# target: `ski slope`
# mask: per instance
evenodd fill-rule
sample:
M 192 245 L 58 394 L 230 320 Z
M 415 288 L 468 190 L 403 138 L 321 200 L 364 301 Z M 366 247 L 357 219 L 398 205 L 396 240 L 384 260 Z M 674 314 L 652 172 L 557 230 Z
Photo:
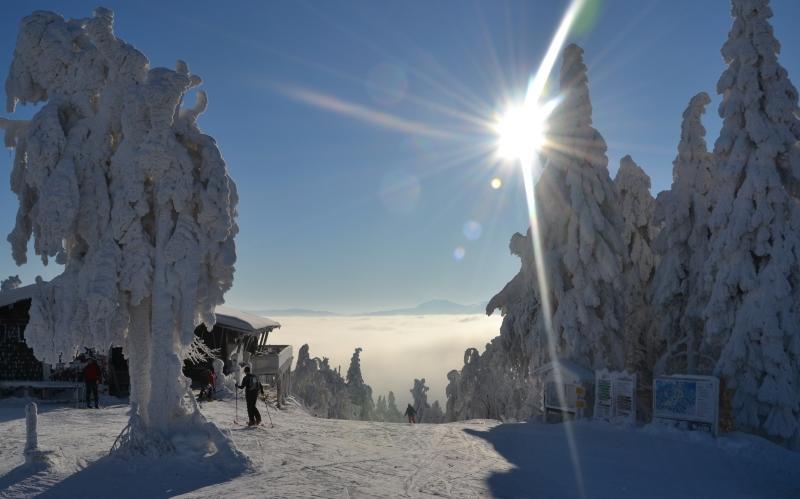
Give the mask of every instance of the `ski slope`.
M 564 426 L 529 423 L 509 424 L 480 420 L 440 425 L 416 425 L 319 419 L 308 415 L 299 407 L 271 411 L 274 429 L 261 405 L 265 426 L 251 429 L 233 423 L 236 407 L 233 400 L 209 402 L 201 408 L 206 416 L 230 433 L 239 449 L 251 457 L 254 468 L 234 475 L 182 457 L 124 460 L 105 456 L 126 420 L 127 405 L 111 405 L 99 410 L 75 409 L 62 406 L 43 406 L 39 419 L 39 448 L 60 451 L 59 459 L 49 468 L 32 468 L 23 464 L 24 429 L 24 407 L 20 402 L 1 401 L 0 416 L 0 497 L 192 497 L 323 497 L 327 498 L 384 497 L 502 497 L 567 498 L 580 497 L 574 466 L 565 438 Z M 602 423 L 586 422 L 574 425 L 585 498 L 800 498 L 800 453 L 792 453 L 757 437 L 736 434 L 715 440 L 709 436 L 651 427 L 624 429 Z M 244 406 L 239 404 L 239 419 L 244 419 Z

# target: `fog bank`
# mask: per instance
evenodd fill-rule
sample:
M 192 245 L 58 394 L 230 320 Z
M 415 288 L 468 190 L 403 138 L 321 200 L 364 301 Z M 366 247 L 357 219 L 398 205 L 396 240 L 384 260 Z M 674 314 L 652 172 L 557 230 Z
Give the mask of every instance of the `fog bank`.
M 411 400 L 409 391 L 412 387 L 414 378 L 425 378 L 429 388 L 429 404 L 438 399 L 444 408 L 447 371 L 462 368 L 464 351 L 471 346 L 483 351 L 486 343 L 498 334 L 502 318 L 498 315 L 488 317 L 484 315 L 425 315 L 421 316 L 356 316 L 310 317 L 299 316 L 271 317 L 282 324 L 282 328 L 270 334 L 270 344 L 292 344 L 296 361 L 298 349 L 305 343 L 309 343 L 311 357 L 328 357 L 332 367 L 341 366 L 342 375 L 345 375 L 354 349 L 361 346 L 364 350 L 361 355 L 362 371 L 365 380 L 373 389 L 373 400 L 393 390 L 400 406 Z

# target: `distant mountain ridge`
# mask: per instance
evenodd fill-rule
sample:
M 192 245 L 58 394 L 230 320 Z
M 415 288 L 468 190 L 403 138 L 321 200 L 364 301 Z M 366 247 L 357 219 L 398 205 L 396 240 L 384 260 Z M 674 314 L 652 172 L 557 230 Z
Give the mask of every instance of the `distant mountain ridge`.
M 284 309 L 269 309 L 259 310 L 252 312 L 259 315 L 270 316 L 295 316 L 318 317 L 338 316 L 342 315 L 333 312 L 299 308 L 288 308 Z
M 485 314 L 486 303 L 469 304 L 465 305 L 442 299 L 435 299 L 420 304 L 414 307 L 382 310 L 351 314 L 341 314 L 328 311 L 299 308 L 273 309 L 263 309 L 252 312 L 261 315 L 274 316 L 333 317 L 350 316 L 380 316 L 403 315 L 460 315 Z
M 485 313 L 486 304 L 468 304 L 470 305 L 459 304 L 448 300 L 438 299 L 425 302 L 411 308 L 405 308 L 385 310 L 364 313 L 359 315 L 372 316 L 403 315 L 452 315 L 481 314 Z

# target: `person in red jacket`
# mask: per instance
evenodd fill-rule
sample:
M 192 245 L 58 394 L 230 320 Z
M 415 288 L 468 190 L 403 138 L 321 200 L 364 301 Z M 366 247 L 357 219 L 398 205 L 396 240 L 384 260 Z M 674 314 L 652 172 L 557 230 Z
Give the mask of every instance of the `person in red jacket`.
M 100 378 L 100 370 L 95 359 L 91 358 L 83 371 L 86 390 L 86 400 L 87 408 L 91 407 L 90 399 L 93 395 L 95 404 L 94 407 L 99 410 L 98 388 L 97 385 Z

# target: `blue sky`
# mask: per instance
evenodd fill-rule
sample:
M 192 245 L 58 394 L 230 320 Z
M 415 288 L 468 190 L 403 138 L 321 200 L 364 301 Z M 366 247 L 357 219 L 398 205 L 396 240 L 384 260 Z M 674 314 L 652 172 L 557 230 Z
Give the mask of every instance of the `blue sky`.
M 411 305 L 438 297 L 466 303 L 487 300 L 517 272 L 518 260 L 507 252 L 510 235 L 526 229 L 526 209 L 517 170 L 491 156 L 491 130 L 485 126 L 510 98 L 520 96 L 566 9 L 567 1 L 497 1 L 333 2 L 105 2 L 116 14 L 116 33 L 148 55 L 152 65 L 173 67 L 177 58 L 187 61 L 192 71 L 203 77 L 210 104 L 199 124 L 217 140 L 240 192 L 237 275 L 227 302 L 243 308 L 305 307 L 350 312 Z M 585 47 L 596 126 L 609 144 L 609 167 L 613 177 L 621 157 L 628 153 L 652 176 L 654 193 L 669 187 L 682 110 L 691 96 L 702 90 L 713 96 L 706 122 L 712 144 L 719 128 L 715 84 L 724 67 L 719 51 L 731 25 L 727 0 L 688 1 L 607 0 L 596 3 L 568 39 Z M 95 1 L 4 1 L 0 7 L 0 68 L 9 67 L 19 20 L 34 9 L 52 9 L 68 17 L 89 16 Z M 792 25 L 800 16 L 800 1 L 773 1 L 775 32 L 783 47 L 780 61 L 800 85 L 800 35 Z M 39 273 L 49 278 L 59 269 L 34 263 L 17 269 L 5 244 L 0 252 L 0 275 L 19 274 L 27 284 Z M 16 200 L 7 188 L 0 191 L 0 232 L 6 234 L 13 228 Z M 8 175 L 12 153 L 0 155 L 0 174 Z M 489 187 L 494 176 L 504 181 L 500 190 Z

